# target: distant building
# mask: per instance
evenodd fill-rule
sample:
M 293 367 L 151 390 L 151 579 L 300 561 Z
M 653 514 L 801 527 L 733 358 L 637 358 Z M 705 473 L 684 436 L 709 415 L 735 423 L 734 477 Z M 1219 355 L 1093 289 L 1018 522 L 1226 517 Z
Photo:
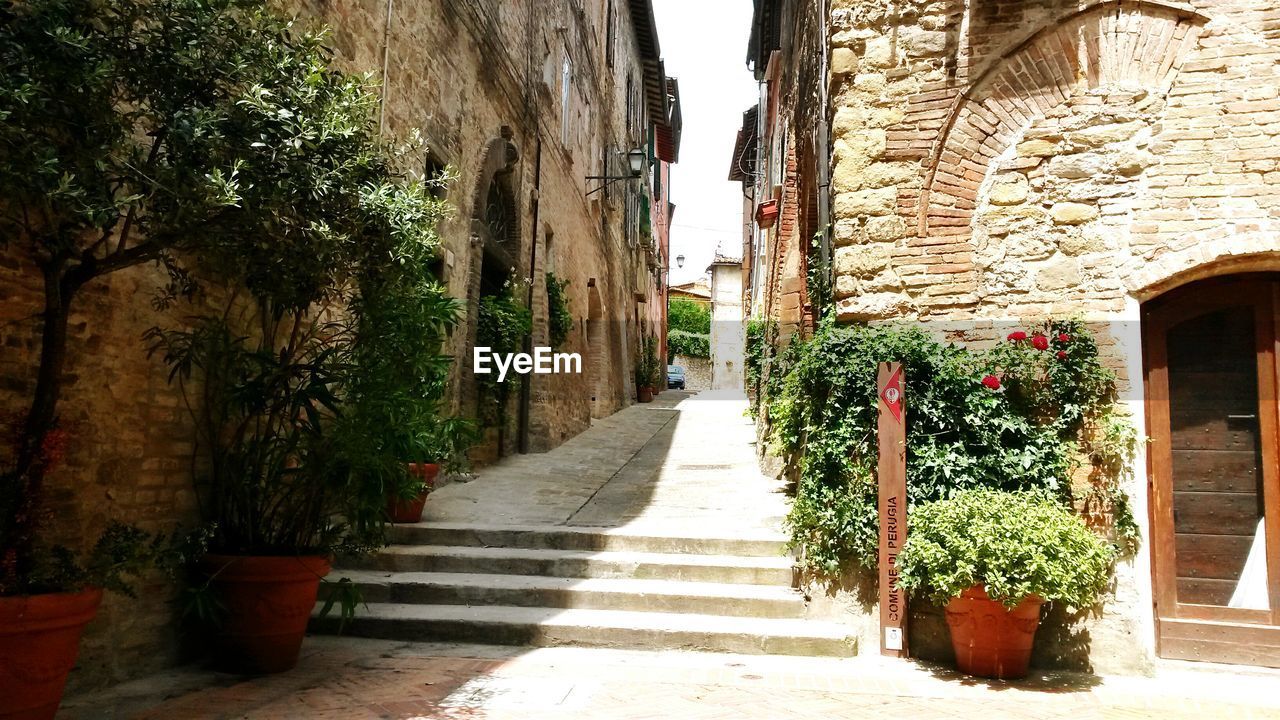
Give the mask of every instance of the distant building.
M 718 250 L 709 269 L 711 276 L 710 292 L 711 296 L 711 390 L 742 390 L 744 386 L 744 352 L 745 332 L 742 296 L 743 292 L 742 264 L 740 258 L 723 254 Z

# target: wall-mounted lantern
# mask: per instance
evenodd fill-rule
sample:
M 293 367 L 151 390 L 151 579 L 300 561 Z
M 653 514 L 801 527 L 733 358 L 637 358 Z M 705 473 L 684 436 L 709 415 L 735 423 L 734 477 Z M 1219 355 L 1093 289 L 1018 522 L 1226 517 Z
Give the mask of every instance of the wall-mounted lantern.
M 602 190 L 618 180 L 633 180 L 642 177 L 645 171 L 648 158 L 646 149 L 641 147 L 629 151 L 625 154 L 627 162 L 627 168 L 628 174 L 622 175 L 610 175 L 586 176 L 585 180 L 598 180 L 605 181 L 601 185 L 587 192 L 588 196 Z
M 682 254 L 676 256 L 677 267 L 682 268 L 685 262 L 686 257 Z

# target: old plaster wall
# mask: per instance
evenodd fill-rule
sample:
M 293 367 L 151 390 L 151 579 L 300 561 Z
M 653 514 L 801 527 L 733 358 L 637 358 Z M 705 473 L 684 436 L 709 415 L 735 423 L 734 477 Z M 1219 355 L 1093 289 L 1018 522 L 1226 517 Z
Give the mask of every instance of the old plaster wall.
M 848 321 L 917 318 L 959 340 L 981 345 L 1036 317 L 1082 315 L 1098 324 L 1104 357 L 1120 376 L 1122 397 L 1142 428 L 1139 302 L 1176 283 L 1230 269 L 1276 268 L 1280 217 L 1280 67 L 1280 11 L 1263 3 L 1223 0 L 1186 2 L 1029 0 L 1025 2 L 836 0 L 831 7 L 831 67 L 836 298 L 839 318 Z M 1147 669 L 1153 650 L 1147 547 L 1121 566 L 1103 617 L 1083 620 L 1071 635 L 1052 633 L 1037 647 L 1039 662 L 1127 671 Z M 1145 462 L 1140 455 L 1127 488 L 1145 525 Z

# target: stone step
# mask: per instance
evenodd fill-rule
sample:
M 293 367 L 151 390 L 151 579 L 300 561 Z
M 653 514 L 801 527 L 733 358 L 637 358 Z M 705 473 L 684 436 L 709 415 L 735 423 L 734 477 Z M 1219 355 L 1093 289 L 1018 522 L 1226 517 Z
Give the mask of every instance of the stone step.
M 784 586 L 630 579 L 541 577 L 517 575 L 422 572 L 340 571 L 333 576 L 350 578 L 360 589 L 365 601 L 371 603 L 454 605 L 480 605 L 712 614 L 745 617 L 778 618 L 798 618 L 804 615 L 805 603 L 800 593 Z
M 348 562 L 353 569 L 381 570 L 395 572 L 436 572 L 523 575 L 568 578 L 623 578 L 790 586 L 792 579 L 792 559 L 784 557 L 758 557 L 723 555 L 692 555 L 614 551 L 593 551 L 422 545 L 392 545 L 373 556 Z
M 490 644 L 546 646 L 569 645 L 650 649 L 706 650 L 751 654 L 850 656 L 856 654 L 856 642 L 847 627 L 838 624 L 798 619 L 764 619 L 692 614 L 496 606 L 478 607 L 371 603 L 360 608 L 357 617 L 345 625 L 343 633 L 354 636 L 409 641 L 459 641 Z M 323 620 L 314 617 L 311 627 L 318 632 L 337 632 L 339 620 L 333 615 Z
M 730 555 L 760 557 L 780 557 L 786 555 L 788 542 L 785 534 L 762 531 L 751 533 L 735 533 L 735 537 L 691 536 L 685 533 L 672 533 L 650 528 L 635 529 L 544 525 L 512 526 L 433 522 L 396 525 L 392 532 L 392 542 L 403 544 L 546 549 Z

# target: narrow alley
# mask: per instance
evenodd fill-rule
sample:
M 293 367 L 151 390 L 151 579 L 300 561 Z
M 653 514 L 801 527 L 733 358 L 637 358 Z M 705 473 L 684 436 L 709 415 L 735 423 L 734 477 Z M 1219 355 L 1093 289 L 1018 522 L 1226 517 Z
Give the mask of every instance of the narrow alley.
M 307 718 L 311 720 L 379 718 L 480 718 L 522 720 L 565 718 L 761 718 L 868 717 L 887 711 L 922 719 L 1009 716 L 1036 718 L 1280 718 L 1274 673 L 1216 674 L 1164 667 L 1157 678 L 1110 678 L 1058 672 L 1040 673 L 1020 684 L 973 680 L 939 666 L 853 656 L 839 625 L 805 618 L 805 600 L 793 589 L 780 524 L 786 501 L 778 483 L 761 475 L 753 455 L 753 428 L 740 393 L 666 393 L 651 405 L 639 405 L 596 422 L 590 430 L 544 455 L 516 456 L 432 495 L 422 523 L 398 527 L 397 541 L 364 569 L 333 572 L 360 582 L 369 604 L 343 635 L 310 636 L 295 672 L 252 679 L 186 667 L 66 700 L 59 717 L 74 720 L 109 718 Z M 1217 694 L 1230 685 L 1234 701 L 1225 704 Z

